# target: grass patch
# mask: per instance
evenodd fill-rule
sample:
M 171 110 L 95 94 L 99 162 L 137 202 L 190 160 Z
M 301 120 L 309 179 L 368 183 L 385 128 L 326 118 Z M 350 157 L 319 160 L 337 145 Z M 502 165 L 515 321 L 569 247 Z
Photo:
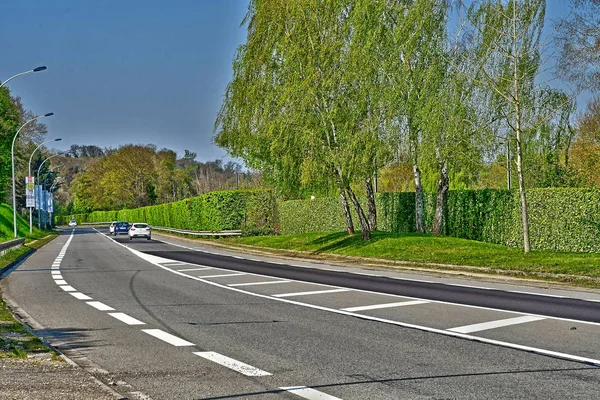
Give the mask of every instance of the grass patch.
M 14 318 L 3 299 L 0 298 L 0 358 L 27 358 L 32 355 L 48 353 L 52 355 L 54 359 L 58 358 L 58 353 L 44 345 L 41 339 L 32 334 L 20 323 Z
M 526 254 L 522 249 L 487 243 L 449 237 L 435 237 L 425 234 L 401 234 L 382 232 L 373 232 L 371 240 L 363 242 L 359 234 L 350 237 L 344 232 L 326 232 L 291 235 L 247 237 L 219 239 L 219 242 L 237 245 L 249 245 L 278 250 L 289 250 L 323 258 L 323 256 L 346 256 L 380 260 L 399 263 L 409 263 L 415 266 L 462 270 L 470 268 L 486 273 L 540 277 L 544 279 L 573 282 L 582 281 L 591 281 L 592 286 L 600 287 L 600 253 L 572 253 L 548 251 L 532 251 Z
M 10 240 L 14 238 L 13 217 L 13 210 L 8 204 L 0 204 L 0 242 Z M 24 237 L 32 239 L 38 239 L 46 236 L 47 232 L 38 229 L 34 226 L 30 235 L 29 223 L 17 213 L 17 231 L 18 237 Z

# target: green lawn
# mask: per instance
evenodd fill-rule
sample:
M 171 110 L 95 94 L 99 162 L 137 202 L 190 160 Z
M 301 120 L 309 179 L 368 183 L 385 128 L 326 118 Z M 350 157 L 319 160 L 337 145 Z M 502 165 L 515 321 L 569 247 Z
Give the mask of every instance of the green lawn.
M 532 276 L 561 281 L 596 281 L 600 286 L 600 253 L 570 253 L 547 251 L 535 251 L 525 254 L 522 249 L 487 243 L 449 237 L 435 237 L 423 234 L 397 234 L 382 232 L 374 232 L 370 241 L 362 242 L 359 233 L 350 237 L 345 232 L 328 232 L 293 235 L 231 238 L 219 240 L 225 243 L 257 246 L 271 249 L 299 251 L 312 256 L 347 256 L 382 259 L 387 261 L 406 262 L 419 266 L 430 268 L 464 270 L 464 268 L 486 273 Z M 566 274 L 575 277 L 555 276 L 545 275 Z M 430 264 L 444 264 L 449 266 L 432 265 Z M 593 279 L 583 279 L 589 276 Z
M 9 240 L 14 238 L 13 223 L 13 210 L 8 204 L 0 204 L 0 242 Z M 29 223 L 19 215 L 17 217 L 18 237 L 27 237 L 33 239 L 38 239 L 47 235 L 47 232 L 38 229 L 34 226 L 32 235 L 29 234 Z

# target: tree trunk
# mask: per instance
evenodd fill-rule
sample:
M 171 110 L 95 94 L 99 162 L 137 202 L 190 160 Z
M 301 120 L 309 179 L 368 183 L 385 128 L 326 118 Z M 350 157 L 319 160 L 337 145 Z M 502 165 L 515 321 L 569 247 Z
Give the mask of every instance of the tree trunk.
M 352 202 L 353 203 L 361 225 L 361 232 L 363 241 L 369 240 L 371 236 L 371 233 L 368 221 L 361 206 L 352 190 L 348 184 L 346 190 Z
M 447 194 L 449 187 L 448 172 L 447 163 L 440 163 L 440 176 L 437 189 L 436 208 L 433 224 L 432 234 L 435 236 L 439 236 L 443 234 L 443 230 L 444 226 L 443 224 L 444 210 L 445 212 Z
M 368 207 L 368 218 L 369 226 L 371 231 L 377 231 L 377 216 L 375 198 L 372 181 L 369 177 L 366 181 L 366 192 Z
M 355 231 L 350 210 L 346 193 L 345 189 L 340 185 L 337 187 L 339 188 L 340 198 L 342 205 L 344 213 L 347 231 L 348 235 L 354 235 Z
M 415 215 L 416 233 L 424 233 L 424 215 L 423 207 L 424 209 L 423 198 L 423 193 L 421 181 L 421 173 L 417 165 L 413 165 L 413 169 L 415 185 Z
M 513 5 L 513 81 L 514 89 L 513 93 L 515 116 L 515 125 L 517 152 L 517 166 L 521 206 L 521 212 L 523 228 L 524 248 L 525 253 L 530 252 L 530 242 L 527 206 L 522 164 L 522 148 L 521 125 L 521 116 L 520 101 L 521 101 L 518 83 L 519 83 L 519 59 L 517 51 L 517 46 L 516 9 L 517 5 L 515 1 Z

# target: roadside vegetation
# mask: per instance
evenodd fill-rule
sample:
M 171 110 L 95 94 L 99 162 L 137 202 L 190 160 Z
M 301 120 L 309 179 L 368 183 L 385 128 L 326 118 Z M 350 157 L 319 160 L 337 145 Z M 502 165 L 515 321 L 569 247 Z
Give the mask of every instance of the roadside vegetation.
M 572 253 L 548 251 L 533 251 L 529 253 L 523 253 L 522 249 L 463 239 L 448 237 L 437 237 L 427 234 L 418 234 L 414 233 L 400 234 L 375 231 L 369 241 L 362 241 L 360 235 L 349 236 L 344 232 L 311 233 L 292 235 L 247 237 L 220 239 L 218 243 L 259 247 L 265 250 L 306 257 L 344 260 L 352 262 L 360 261 L 362 265 L 375 264 L 399 267 L 413 267 L 437 270 L 445 270 L 524 277 L 581 284 L 600 288 L 600 253 Z
M 47 354 L 51 355 L 55 359 L 59 359 L 58 353 L 44 345 L 41 339 L 32 334 L 19 322 L 15 319 L 3 300 L 0 297 L 0 359 L 5 358 L 28 358 L 32 356 Z

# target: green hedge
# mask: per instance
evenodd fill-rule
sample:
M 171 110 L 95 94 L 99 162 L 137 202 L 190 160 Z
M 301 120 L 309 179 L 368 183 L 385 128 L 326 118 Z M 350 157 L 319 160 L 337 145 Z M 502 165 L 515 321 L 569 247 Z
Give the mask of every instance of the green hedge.
M 532 189 L 527 191 L 531 244 L 533 249 L 540 249 L 573 252 L 600 252 L 600 189 L 551 189 Z M 445 235 L 512 246 L 522 247 L 523 236 L 520 207 L 519 191 L 495 190 L 478 190 L 449 191 L 445 217 Z M 340 201 L 336 197 L 311 200 L 297 200 L 284 202 L 279 206 L 282 234 L 346 230 Z M 377 193 L 378 228 L 383 231 L 402 233 L 415 232 L 414 193 Z M 431 231 L 435 207 L 435 195 L 424 193 L 424 212 L 426 231 Z M 356 215 L 352 216 L 358 230 Z
M 212 192 L 175 202 L 133 209 L 127 209 L 116 211 L 95 211 L 89 214 L 74 215 L 78 223 L 89 222 L 108 222 L 113 221 L 146 222 L 150 225 L 202 231 L 215 231 L 240 229 L 264 232 L 273 232 L 277 221 L 276 202 L 271 192 L 266 190 L 249 191 L 226 191 Z M 61 216 L 56 219 L 56 224 L 67 224 L 71 216 Z

